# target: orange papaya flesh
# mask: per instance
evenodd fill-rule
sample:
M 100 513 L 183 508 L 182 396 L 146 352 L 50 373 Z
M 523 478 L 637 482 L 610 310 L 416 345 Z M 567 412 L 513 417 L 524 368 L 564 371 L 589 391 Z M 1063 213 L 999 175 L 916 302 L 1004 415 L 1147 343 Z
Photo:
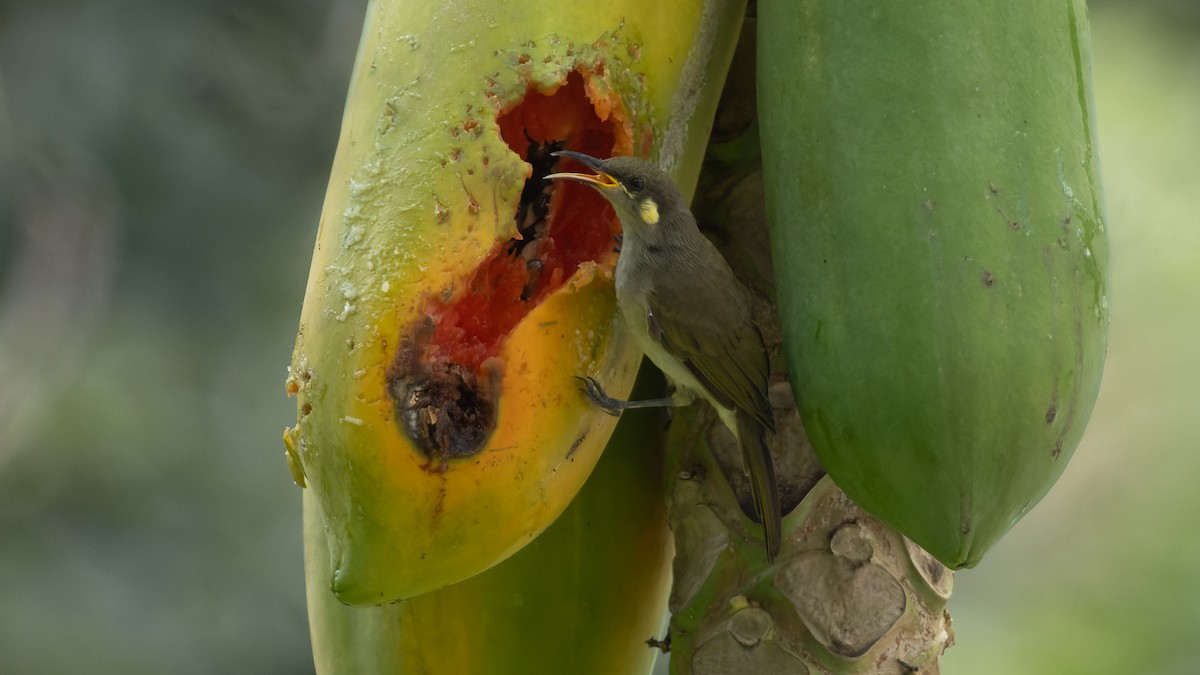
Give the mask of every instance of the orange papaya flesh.
M 459 293 L 448 300 L 433 295 L 424 302 L 424 318 L 404 329 L 388 377 L 388 388 L 395 402 L 398 423 L 428 460 L 430 469 L 443 470 L 450 459 L 474 456 L 486 447 L 496 424 L 497 406 L 502 390 L 501 344 L 530 312 L 574 275 L 584 263 L 591 262 L 610 270 L 616 262 L 615 237 L 620 231 L 619 221 L 603 197 L 583 184 L 546 182 L 545 176 L 556 170 L 555 150 L 570 149 L 601 157 L 628 153 L 632 147 L 631 135 L 620 122 L 621 115 L 607 114 L 602 119 L 588 95 L 583 75 L 572 71 L 563 85 L 541 90 L 530 86 L 524 99 L 496 117 L 502 139 L 529 167 L 515 215 L 517 235 L 506 241 L 498 240 L 489 255 L 467 275 Z M 617 109 L 607 100 L 600 111 L 609 114 Z

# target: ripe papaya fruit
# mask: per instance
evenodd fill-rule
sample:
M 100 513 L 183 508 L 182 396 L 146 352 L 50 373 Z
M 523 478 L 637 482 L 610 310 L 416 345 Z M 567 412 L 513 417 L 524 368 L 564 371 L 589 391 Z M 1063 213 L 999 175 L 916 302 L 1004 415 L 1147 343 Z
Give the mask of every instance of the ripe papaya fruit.
M 349 607 L 338 602 L 326 587 L 329 570 L 322 529 L 306 530 L 306 554 L 310 568 L 321 572 L 308 577 L 309 614 L 316 671 L 322 675 L 358 673 L 444 675 L 523 675 L 570 672 L 574 675 L 647 674 L 659 652 L 646 646 L 646 639 L 660 634 L 670 584 L 671 532 L 667 525 L 663 453 L 664 413 L 642 410 L 624 415 L 592 474 L 564 512 L 545 532 L 511 557 L 469 579 L 401 602 L 369 607 Z M 305 499 L 306 513 L 319 507 L 310 492 Z
M 922 0 L 900 3 L 794 1 L 759 4 L 759 92 L 766 188 L 789 365 L 801 415 L 820 461 L 847 495 L 953 568 L 972 566 L 1055 483 L 1080 439 L 1098 393 L 1110 314 L 1106 286 L 1107 247 L 1096 144 L 1087 13 L 1084 1 L 987 3 Z
M 577 375 L 599 375 L 617 396 L 629 391 L 641 354 L 616 324 L 612 274 L 619 223 L 601 197 L 583 185 L 546 183 L 558 150 L 651 156 L 693 182 L 745 3 L 730 0 L 660 4 L 620 0 L 599 5 L 378 0 L 369 6 L 316 243 L 287 389 L 298 398 L 298 424 L 285 434 L 290 468 L 320 504 L 308 526 L 322 527 L 328 543 L 332 591 L 342 603 L 366 605 L 406 598 L 466 579 L 512 555 L 561 514 L 594 466 L 615 422 L 579 394 Z

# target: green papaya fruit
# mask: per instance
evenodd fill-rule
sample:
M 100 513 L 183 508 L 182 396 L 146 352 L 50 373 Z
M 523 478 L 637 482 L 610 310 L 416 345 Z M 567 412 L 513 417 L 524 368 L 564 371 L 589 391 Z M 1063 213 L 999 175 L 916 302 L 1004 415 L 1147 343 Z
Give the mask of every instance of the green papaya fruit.
M 972 566 L 1054 484 L 1079 441 L 1097 396 L 1105 352 L 1109 312 L 1106 285 L 1107 248 L 1096 146 L 1087 11 L 1084 0 L 996 2 L 914 0 L 902 3 L 790 1 L 759 3 L 759 91 L 766 187 L 789 366 L 802 417 L 817 454 L 830 475 L 853 499 L 953 568 Z

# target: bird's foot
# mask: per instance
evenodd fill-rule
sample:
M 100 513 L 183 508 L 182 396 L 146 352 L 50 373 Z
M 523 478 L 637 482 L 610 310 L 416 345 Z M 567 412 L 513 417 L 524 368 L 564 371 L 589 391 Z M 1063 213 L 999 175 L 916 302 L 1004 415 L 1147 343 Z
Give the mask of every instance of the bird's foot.
M 580 389 L 589 399 L 594 404 L 601 408 L 610 415 L 619 416 L 627 402 L 608 396 L 598 381 L 591 377 L 583 377 L 575 376 L 585 384 Z

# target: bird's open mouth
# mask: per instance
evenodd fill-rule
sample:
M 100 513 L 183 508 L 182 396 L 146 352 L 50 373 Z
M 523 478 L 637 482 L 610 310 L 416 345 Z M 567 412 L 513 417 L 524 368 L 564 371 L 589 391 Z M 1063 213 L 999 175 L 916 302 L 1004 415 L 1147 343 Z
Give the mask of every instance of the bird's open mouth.
M 621 183 L 602 170 L 601 166 L 595 158 L 582 153 L 564 150 L 553 152 L 553 156 L 573 159 L 596 172 L 595 174 L 571 172 L 550 173 L 543 178 L 548 181 L 555 179 L 566 179 L 591 184 L 610 189 L 618 187 Z
M 546 180 L 557 179 L 568 179 L 580 182 L 593 184 L 607 188 L 614 188 L 619 186 L 618 182 L 608 174 L 602 172 L 595 174 L 591 174 L 571 172 L 552 173 L 544 177 Z

